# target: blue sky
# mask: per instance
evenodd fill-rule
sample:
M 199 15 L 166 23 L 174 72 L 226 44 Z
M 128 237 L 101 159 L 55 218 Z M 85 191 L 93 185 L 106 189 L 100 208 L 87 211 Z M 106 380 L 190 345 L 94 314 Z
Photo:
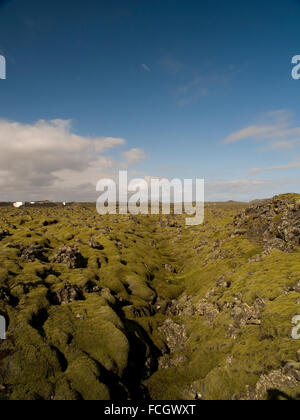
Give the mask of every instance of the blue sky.
M 118 168 L 128 168 L 132 175 L 205 178 L 207 185 L 207 198 L 214 200 L 247 200 L 274 195 L 281 192 L 299 191 L 300 147 L 300 81 L 291 79 L 292 57 L 300 53 L 300 0 L 255 0 L 249 1 L 225 0 L 92 0 L 80 1 L 0 0 L 0 53 L 7 59 L 7 80 L 0 80 L 0 181 L 2 200 L 18 198 L 90 199 L 97 177 L 108 175 Z M 93 149 L 95 140 L 99 151 Z

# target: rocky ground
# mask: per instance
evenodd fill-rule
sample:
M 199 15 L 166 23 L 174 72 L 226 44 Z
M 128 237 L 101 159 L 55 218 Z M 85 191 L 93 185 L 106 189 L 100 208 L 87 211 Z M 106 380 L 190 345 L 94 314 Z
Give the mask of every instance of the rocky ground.
M 300 195 L 288 195 L 244 205 L 237 203 L 207 204 L 204 226 L 186 227 L 183 216 L 121 216 L 99 216 L 92 205 L 74 205 L 66 207 L 19 209 L 4 207 L 0 209 L 0 315 L 5 316 L 8 324 L 7 340 L 0 342 L 0 399 L 52 400 L 105 399 L 196 399 L 209 400 L 300 399 L 300 342 L 291 338 L 293 317 L 300 314 L 300 269 L 299 250 L 300 228 Z

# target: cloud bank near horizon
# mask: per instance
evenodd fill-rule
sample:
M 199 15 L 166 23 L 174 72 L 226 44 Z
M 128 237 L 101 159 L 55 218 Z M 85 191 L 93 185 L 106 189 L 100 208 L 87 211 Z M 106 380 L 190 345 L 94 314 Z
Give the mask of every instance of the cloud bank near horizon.
M 100 178 L 116 178 L 120 169 L 128 169 L 129 175 L 149 179 L 148 174 L 136 167 L 148 158 L 144 150 L 134 147 L 126 149 L 126 140 L 121 137 L 87 137 L 76 134 L 73 129 L 71 120 L 56 119 L 49 121 L 41 120 L 32 124 L 0 120 L 0 184 L 1 192 L 0 201 L 30 201 L 47 199 L 55 201 L 95 201 L 97 197 L 96 184 Z M 252 179 L 251 175 L 280 170 L 296 169 L 300 167 L 299 159 L 286 164 L 271 167 L 253 169 L 248 172 L 249 178 L 209 180 L 206 183 L 206 196 L 208 201 L 224 201 L 232 199 L 238 201 L 249 201 L 254 198 L 271 196 L 278 193 L 297 190 L 300 184 L 297 179 L 270 180 L 266 179 Z M 276 121 L 282 128 L 286 121 L 286 115 L 279 112 L 276 116 Z M 231 135 L 235 140 L 242 137 L 251 131 L 248 127 L 243 133 Z M 266 136 L 268 125 L 262 129 L 254 131 L 260 135 Z M 175 178 L 181 177 L 179 173 L 174 173 Z M 155 177 L 161 177 L 160 173 Z
M 119 162 L 107 154 L 108 152 L 117 151 L 126 144 L 125 138 L 97 137 L 93 138 L 81 136 L 74 133 L 72 129 L 72 121 L 59 119 L 49 121 L 41 120 L 33 124 L 26 124 L 0 120 L 0 185 L 2 197 L 0 201 L 20 199 L 43 199 L 47 198 L 64 200 L 66 196 L 78 200 L 87 198 L 90 194 L 95 192 L 95 186 L 99 178 L 110 176 L 114 168 L 122 167 L 127 168 L 138 163 L 147 157 L 143 150 L 135 148 L 122 152 Z

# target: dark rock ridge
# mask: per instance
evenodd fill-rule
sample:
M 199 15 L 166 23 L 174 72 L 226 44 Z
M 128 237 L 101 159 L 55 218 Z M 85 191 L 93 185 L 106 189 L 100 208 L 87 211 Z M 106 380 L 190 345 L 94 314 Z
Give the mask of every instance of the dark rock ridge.
M 278 196 L 272 199 L 254 202 L 235 218 L 234 225 L 235 227 L 234 236 L 246 235 L 249 238 L 258 239 L 262 240 L 265 251 L 270 251 L 273 249 L 278 249 L 285 252 L 292 252 L 300 243 L 300 195 L 292 195 Z

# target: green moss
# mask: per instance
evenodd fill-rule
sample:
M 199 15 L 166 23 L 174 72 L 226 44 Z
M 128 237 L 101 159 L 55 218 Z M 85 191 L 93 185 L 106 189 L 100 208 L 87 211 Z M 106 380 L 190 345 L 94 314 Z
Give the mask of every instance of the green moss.
M 142 382 L 152 399 L 193 399 L 196 393 L 207 399 L 234 399 L 246 392 L 247 387 L 254 388 L 261 375 L 281 368 L 287 360 L 294 360 L 300 343 L 291 339 L 292 318 L 299 313 L 299 294 L 291 290 L 299 281 L 300 268 L 299 249 L 289 254 L 277 250 L 265 255 L 258 240 L 233 235 L 233 218 L 246 206 L 238 203 L 210 204 L 206 206 L 205 225 L 186 228 L 184 216 L 168 217 L 100 217 L 91 205 L 77 205 L 64 208 L 35 208 L 28 210 L 0 209 L 0 225 L 4 230 L 8 224 L 17 226 L 0 243 L 0 288 L 9 289 L 10 296 L 0 299 L 0 311 L 9 318 L 8 339 L 0 344 L 0 385 L 5 384 L 5 391 L 1 391 L 0 399 L 104 399 L 117 396 L 121 388 L 128 398 L 134 398 Z M 159 329 L 168 317 L 186 327 L 187 340 L 182 351 L 169 355 L 172 361 L 179 359 L 178 365 L 151 373 L 149 378 L 145 379 L 144 366 L 152 359 L 156 364 L 162 355 L 168 357 L 167 341 Z M 231 336 L 229 331 L 235 324 L 232 308 L 238 303 L 252 307 L 258 298 L 264 302 L 259 324 L 239 326 Z M 203 299 L 220 313 L 210 321 L 195 310 L 193 315 L 166 313 L 173 300 L 178 301 L 183 296 L 188 296 L 195 309 Z M 65 264 L 51 263 L 59 248 L 67 244 L 76 246 L 87 261 L 87 268 L 72 269 Z M 52 296 L 63 288 L 67 283 L 80 289 L 83 300 L 54 305 Z M 46 259 L 42 261 L 38 258 L 31 262 L 20 257 L 16 244 L 31 245 L 36 243 L 43 247 Z M 278 198 L 294 201 L 300 200 L 300 195 L 287 195 Z M 101 250 L 90 247 L 92 238 L 102 244 Z M 177 274 L 166 271 L 165 265 L 175 266 Z M 287 390 L 288 395 L 297 397 L 299 389 Z M 58 224 L 43 223 L 57 219 Z M 280 215 L 272 221 L 278 223 Z

